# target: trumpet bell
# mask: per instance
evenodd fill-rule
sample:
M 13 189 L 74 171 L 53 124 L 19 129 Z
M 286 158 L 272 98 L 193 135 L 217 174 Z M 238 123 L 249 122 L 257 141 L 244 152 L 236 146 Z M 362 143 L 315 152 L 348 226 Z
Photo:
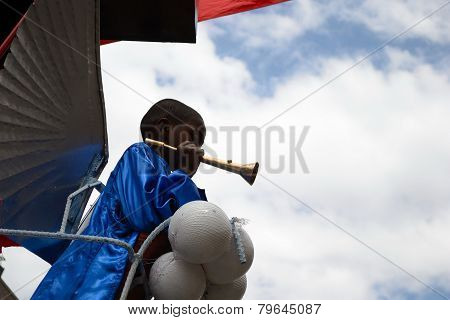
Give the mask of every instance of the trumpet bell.
M 239 173 L 242 178 L 248 183 L 252 186 L 254 182 L 258 173 L 259 167 L 259 163 L 257 162 L 255 163 L 242 165 L 241 171 Z

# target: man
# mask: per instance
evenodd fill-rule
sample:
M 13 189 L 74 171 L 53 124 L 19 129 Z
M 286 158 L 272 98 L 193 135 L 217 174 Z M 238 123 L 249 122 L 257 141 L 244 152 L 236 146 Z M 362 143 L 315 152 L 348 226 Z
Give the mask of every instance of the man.
M 141 133 L 144 138 L 159 140 L 178 147 L 176 152 L 161 148 L 152 148 L 143 143 L 137 143 L 127 149 L 112 172 L 92 214 L 90 222 L 83 234 L 116 238 L 134 245 L 140 232 L 149 233 L 164 220 L 173 215 L 178 208 L 188 202 L 196 200 L 207 200 L 202 190 L 198 189 L 190 178 L 196 173 L 203 153 L 201 147 L 204 141 L 206 129 L 202 118 L 196 111 L 176 100 L 166 99 L 153 105 L 141 121 Z M 52 267 L 33 295 L 31 299 L 113 299 L 124 275 L 128 257 L 126 249 L 110 244 L 92 242 L 74 241 Z

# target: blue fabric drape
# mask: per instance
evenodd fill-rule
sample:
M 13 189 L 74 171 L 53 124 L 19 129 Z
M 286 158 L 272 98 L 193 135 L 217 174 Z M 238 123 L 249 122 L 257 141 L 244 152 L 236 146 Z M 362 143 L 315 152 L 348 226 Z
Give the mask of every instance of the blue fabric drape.
M 148 146 L 144 143 L 137 143 L 127 149 L 111 174 L 94 210 L 89 224 L 83 234 L 111 237 L 125 241 L 133 246 L 135 242 L 139 232 L 150 232 L 163 221 L 174 214 L 177 209 L 186 203 L 196 200 L 206 200 L 203 191 L 197 188 L 192 180 L 181 170 L 171 172 L 167 163 Z M 110 244 L 79 241 L 74 241 L 52 267 L 33 295 L 31 299 L 113 299 L 122 279 L 128 258 L 126 249 Z

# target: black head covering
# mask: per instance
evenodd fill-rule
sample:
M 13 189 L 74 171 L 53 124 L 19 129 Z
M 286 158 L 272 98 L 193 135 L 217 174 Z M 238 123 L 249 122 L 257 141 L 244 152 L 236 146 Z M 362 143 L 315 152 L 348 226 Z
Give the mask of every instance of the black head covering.
M 205 125 L 203 119 L 199 113 L 192 108 L 179 101 L 172 99 L 164 99 L 154 104 L 144 116 L 142 119 L 140 127 L 142 137 L 145 139 L 148 133 L 158 127 L 159 124 L 162 119 L 166 119 L 171 124 L 177 125 L 178 124 L 187 124 L 193 127 L 198 135 L 199 143 L 201 146 L 204 141 L 206 133 Z

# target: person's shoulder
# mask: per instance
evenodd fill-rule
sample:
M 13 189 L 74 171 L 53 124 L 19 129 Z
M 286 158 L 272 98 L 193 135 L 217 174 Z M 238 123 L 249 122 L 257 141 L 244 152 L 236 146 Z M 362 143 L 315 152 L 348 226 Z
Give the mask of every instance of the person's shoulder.
M 143 142 L 139 142 L 133 144 L 127 148 L 122 157 L 123 158 L 128 158 L 132 157 L 135 158 L 139 158 L 146 161 L 158 166 L 167 166 L 164 160 L 149 146 Z
M 156 155 L 155 151 L 149 146 L 143 142 L 137 142 L 139 143 L 135 143 L 128 147 L 124 152 L 124 156 L 131 153 L 137 154 L 150 156 L 152 158 Z
M 128 152 L 136 152 L 144 150 L 151 149 L 148 145 L 143 142 L 137 142 L 139 143 L 135 143 L 128 147 L 125 151 L 125 153 Z

